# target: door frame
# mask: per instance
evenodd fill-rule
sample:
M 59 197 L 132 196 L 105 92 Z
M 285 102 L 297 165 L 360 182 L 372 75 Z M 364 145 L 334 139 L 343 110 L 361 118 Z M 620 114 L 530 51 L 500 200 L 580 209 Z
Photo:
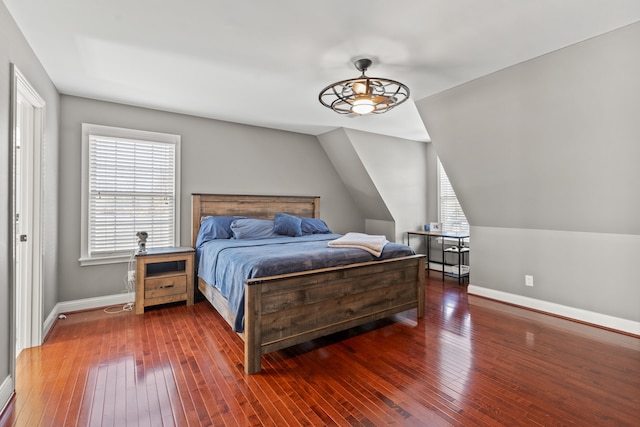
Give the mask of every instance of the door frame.
M 43 325 L 42 282 L 43 260 L 42 234 L 43 230 L 42 219 L 43 192 L 42 177 L 45 119 L 45 102 L 21 72 L 16 65 L 12 63 L 11 70 L 12 79 L 11 100 L 11 139 L 12 143 L 11 158 L 13 169 L 11 179 L 12 196 L 11 204 L 13 247 L 12 282 L 14 312 L 12 329 L 15 334 L 20 333 L 24 348 L 41 345 L 43 337 Z M 31 140 L 32 144 L 28 151 L 30 158 L 26 159 L 29 163 L 30 183 L 29 187 L 30 207 L 28 214 L 27 259 L 21 261 L 30 265 L 30 273 L 31 283 L 26 288 L 24 294 L 27 298 L 23 301 L 22 308 L 16 305 L 17 286 L 15 266 L 18 247 L 16 220 L 16 168 L 17 120 L 18 98 L 25 100 L 33 107 L 32 134 Z M 16 357 L 15 350 L 16 335 L 12 337 L 14 364 Z M 17 315 L 26 320 L 25 326 L 17 324 Z M 31 315 L 24 316 L 23 310 L 27 310 Z M 21 326 L 21 331 L 16 330 Z

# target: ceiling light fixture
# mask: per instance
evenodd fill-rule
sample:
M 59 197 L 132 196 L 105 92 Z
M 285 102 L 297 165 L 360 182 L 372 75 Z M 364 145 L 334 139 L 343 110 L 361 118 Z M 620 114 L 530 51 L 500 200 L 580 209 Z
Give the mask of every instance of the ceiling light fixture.
M 384 113 L 401 104 L 409 98 L 410 92 L 408 86 L 393 80 L 366 76 L 365 73 L 372 63 L 371 59 L 363 58 L 355 61 L 354 66 L 363 73 L 360 77 L 341 81 L 332 84 L 323 89 L 319 95 L 319 100 L 322 104 L 340 114 L 350 114 L 363 115 Z

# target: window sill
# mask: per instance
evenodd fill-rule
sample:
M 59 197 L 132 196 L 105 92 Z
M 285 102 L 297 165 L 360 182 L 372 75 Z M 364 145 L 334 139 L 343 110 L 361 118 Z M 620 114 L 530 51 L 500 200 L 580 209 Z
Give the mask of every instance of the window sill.
M 79 262 L 81 267 L 88 266 L 102 265 L 113 264 L 127 263 L 132 259 L 133 251 L 132 254 L 126 255 L 125 254 L 121 255 L 100 257 L 80 257 Z

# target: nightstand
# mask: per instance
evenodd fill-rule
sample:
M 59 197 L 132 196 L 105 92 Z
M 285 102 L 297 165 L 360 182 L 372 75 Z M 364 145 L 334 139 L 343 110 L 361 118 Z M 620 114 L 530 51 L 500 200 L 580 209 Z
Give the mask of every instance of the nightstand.
M 145 307 L 153 306 L 172 302 L 185 301 L 187 305 L 192 305 L 194 301 L 194 261 L 195 249 L 188 247 L 148 248 L 146 253 L 136 255 L 136 289 L 135 308 L 136 314 L 143 314 Z

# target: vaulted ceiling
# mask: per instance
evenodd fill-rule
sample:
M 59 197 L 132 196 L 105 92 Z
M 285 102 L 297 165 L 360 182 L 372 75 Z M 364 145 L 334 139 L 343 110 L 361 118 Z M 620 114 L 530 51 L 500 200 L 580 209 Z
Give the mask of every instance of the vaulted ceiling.
M 392 2 L 375 0 L 327 0 L 311 2 L 288 0 L 222 2 L 198 0 L 170 1 L 3 0 L 60 93 L 316 135 L 342 127 L 426 142 L 430 139 L 413 101 L 479 77 L 640 20 L 640 3 L 636 0 L 482 0 L 401 0 Z M 374 62 L 367 75 L 395 79 L 410 86 L 412 99 L 387 114 L 348 118 L 319 105 L 318 92 L 329 83 L 360 75 L 353 66 L 354 59 L 369 56 Z

